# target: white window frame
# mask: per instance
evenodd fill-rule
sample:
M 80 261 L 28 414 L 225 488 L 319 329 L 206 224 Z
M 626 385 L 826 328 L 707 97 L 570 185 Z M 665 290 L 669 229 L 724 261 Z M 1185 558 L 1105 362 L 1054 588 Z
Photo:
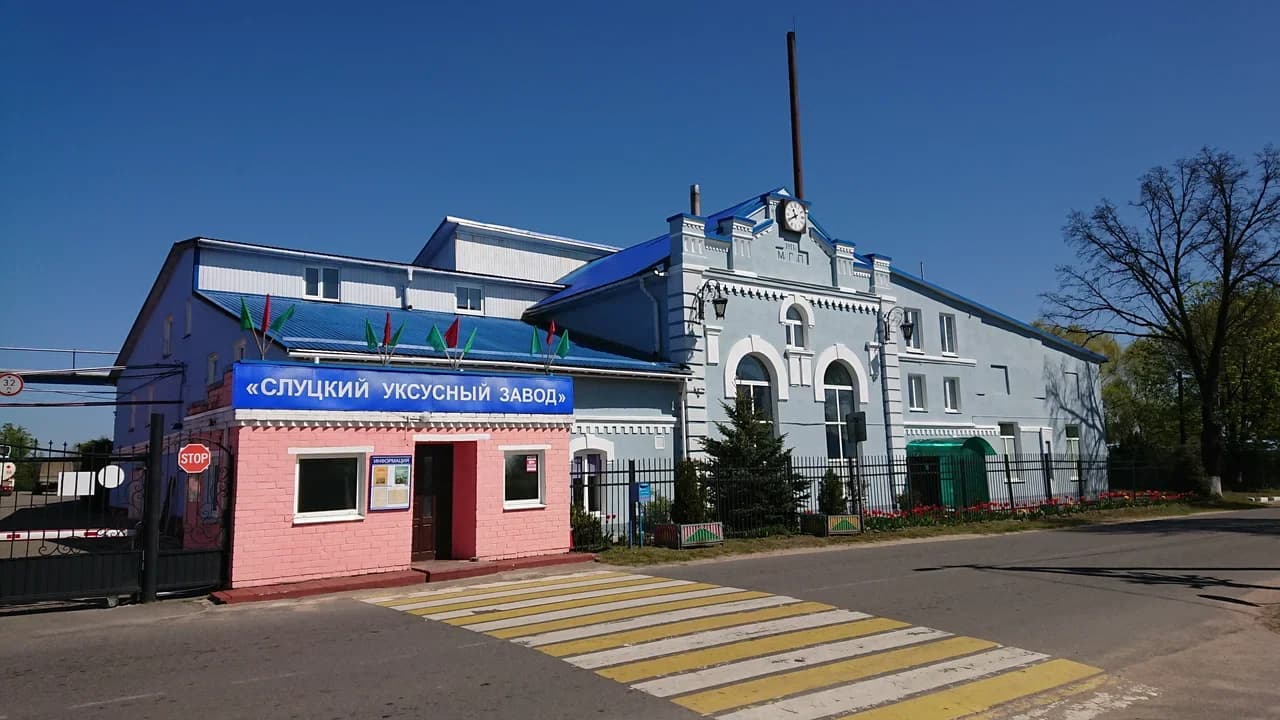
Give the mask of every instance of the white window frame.
M 216 351 L 208 354 L 207 358 L 206 373 L 206 385 L 213 385 L 218 379 L 218 363 L 219 359 Z
M 1072 482 L 1079 482 L 1078 461 L 1080 457 L 1081 435 L 1081 427 L 1077 424 L 1071 424 L 1064 428 L 1066 452 L 1066 457 L 1070 465 L 1069 473 L 1069 477 Z
M 551 445 L 512 445 L 499 447 L 503 455 L 503 510 L 514 510 L 541 509 L 546 507 L 546 469 L 545 465 L 546 451 L 550 449 Z M 506 498 L 506 483 L 505 472 L 509 458 L 514 455 L 526 456 L 535 454 L 538 458 L 538 497 L 531 499 L 510 500 Z
M 804 310 L 797 304 L 792 304 L 786 309 L 782 323 L 785 329 L 785 339 L 787 349 L 807 350 L 807 331 Z M 799 319 L 788 317 L 793 310 L 799 315 Z
M 1008 458 L 1009 480 L 1015 483 L 1020 483 L 1017 467 L 1017 457 L 1020 433 L 1020 429 L 1017 423 L 998 423 L 998 430 L 1001 442 L 1000 455 Z M 1013 428 L 1011 436 L 1004 431 L 1009 427 Z
M 947 356 L 954 356 L 958 354 L 957 333 L 956 316 L 951 313 L 940 313 L 939 316 L 941 349 L 941 354 Z
M 455 310 L 460 314 L 466 314 L 483 315 L 484 311 L 485 295 L 484 288 L 480 286 L 458 284 L 455 287 Z M 478 296 L 478 307 L 472 307 L 472 292 Z M 462 293 L 466 293 L 465 302 Z
M 837 461 L 843 464 L 849 458 L 853 456 L 852 452 L 856 449 L 857 441 L 847 435 L 847 428 L 846 417 L 849 413 L 841 412 L 843 408 L 840 402 L 840 392 L 846 392 L 850 394 L 851 400 L 848 412 L 856 412 L 860 402 L 859 391 L 855 374 L 847 365 L 841 365 L 854 384 L 850 385 L 827 384 L 824 379 L 823 417 L 824 421 L 824 444 L 826 440 L 825 431 L 832 426 L 837 426 L 841 456 L 837 458 L 831 457 L 827 448 L 827 457 L 829 461 Z M 825 391 L 836 391 L 836 421 L 826 419 L 826 407 L 828 400 L 825 396 Z M 824 375 L 831 368 L 839 363 L 831 363 L 824 371 Z
M 163 326 L 162 353 L 165 358 L 172 354 L 172 336 L 174 321 L 172 314 L 166 316 Z
M 247 347 L 247 341 L 244 339 L 239 339 L 233 346 L 233 362 L 238 362 L 244 359 Z
M 341 275 L 340 268 L 329 266 L 305 266 L 304 271 L 304 281 L 303 296 L 309 299 L 331 302 L 341 302 Z M 309 292 L 307 275 L 313 271 L 317 274 L 316 290 L 314 294 Z M 330 284 L 326 280 L 326 273 L 333 273 L 333 297 L 328 297 L 328 291 Z
M 193 304 L 192 300 L 187 300 L 185 307 L 185 330 L 184 337 L 190 337 L 193 330 Z
M 364 519 L 367 508 L 366 498 L 367 492 L 367 472 L 368 456 L 374 452 L 373 446 L 350 446 L 346 447 L 292 447 L 287 450 L 289 454 L 295 456 L 295 473 L 293 493 L 293 524 L 303 524 L 360 521 Z M 298 511 L 301 459 L 354 459 L 356 463 L 356 506 L 354 510 L 339 510 L 302 513 Z
M 574 469 L 575 474 L 580 474 L 582 479 L 581 487 L 572 488 L 581 495 L 571 498 L 573 504 L 581 508 L 590 514 L 598 517 L 603 515 L 605 485 L 604 480 L 608 462 L 608 456 L 603 450 L 595 448 L 588 448 L 574 453 L 571 462 L 571 466 L 581 461 L 581 471 Z M 591 456 L 599 457 L 599 469 L 597 473 L 592 474 L 588 460 Z M 599 508 L 591 509 L 591 491 L 593 484 L 596 488 Z M 505 476 L 504 478 L 504 495 L 505 493 Z
M 908 401 L 908 410 L 914 412 L 927 412 L 927 383 L 924 374 L 908 374 L 907 379 Z M 916 383 L 919 387 L 917 392 Z
M 943 377 L 943 392 L 944 410 L 949 413 L 960 413 L 962 408 L 960 393 L 960 381 L 959 377 Z
M 749 354 L 739 359 L 737 364 L 733 369 L 735 393 L 735 400 L 738 393 L 742 388 L 746 388 L 754 409 L 755 405 L 754 398 L 755 391 L 750 388 L 764 388 L 769 394 L 767 403 L 768 415 L 765 419 L 758 421 L 762 424 L 776 425 L 777 409 L 777 395 L 773 384 L 774 380 L 769 365 L 763 357 L 754 357 Z M 747 380 L 738 378 L 738 367 L 750 357 L 762 366 L 768 379 L 764 381 L 754 380 Z
M 920 309 L 903 307 L 903 314 L 904 322 L 910 322 L 913 326 L 912 336 L 910 340 L 903 338 L 904 347 L 909 351 L 918 352 L 924 352 L 923 339 L 924 332 L 923 323 L 923 314 Z M 900 334 L 900 328 L 896 329 Z

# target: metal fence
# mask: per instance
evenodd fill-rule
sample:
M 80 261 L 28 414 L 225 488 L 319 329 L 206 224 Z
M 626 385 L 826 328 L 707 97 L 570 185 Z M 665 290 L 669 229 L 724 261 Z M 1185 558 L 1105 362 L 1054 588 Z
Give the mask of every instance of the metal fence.
M 927 514 L 944 515 L 951 520 L 988 518 L 1000 512 L 1095 501 L 1117 492 L 1194 490 L 1194 483 L 1172 463 L 1146 464 L 1059 455 L 933 456 L 898 455 L 839 460 L 824 458 L 793 458 L 787 468 L 767 473 L 755 468 L 714 470 L 700 465 L 701 484 L 706 490 L 710 520 L 722 522 L 727 537 L 755 537 L 796 532 L 801 514 L 838 511 L 872 518 Z M 612 544 L 645 544 L 653 526 L 670 522 L 675 490 L 675 461 L 669 459 L 614 460 L 601 467 L 571 473 L 574 549 L 588 551 Z M 839 483 L 838 501 L 822 501 L 824 482 Z

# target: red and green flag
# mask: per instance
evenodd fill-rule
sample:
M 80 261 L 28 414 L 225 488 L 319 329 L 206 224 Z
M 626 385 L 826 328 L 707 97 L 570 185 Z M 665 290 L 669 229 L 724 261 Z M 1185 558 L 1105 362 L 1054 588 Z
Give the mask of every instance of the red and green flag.
M 392 331 L 392 320 L 389 310 L 385 316 L 382 334 L 380 340 L 369 320 L 365 318 L 365 341 L 370 351 L 376 352 L 384 365 L 389 364 L 397 346 L 404 328 L 404 322 L 396 329 Z
M 240 303 L 240 324 L 242 331 L 247 331 L 251 333 L 259 350 L 261 358 L 265 358 L 265 354 L 271 343 L 272 339 L 268 333 L 278 334 L 283 327 L 291 318 L 296 310 L 296 306 L 292 305 L 283 313 L 273 320 L 271 318 L 271 295 L 265 295 L 263 314 L 260 323 L 255 323 L 243 297 Z
M 428 344 L 434 349 L 445 354 L 455 369 L 459 366 L 461 361 L 472 348 L 478 329 L 473 327 L 464 346 L 455 354 L 450 353 L 451 348 L 457 350 L 460 333 L 460 318 L 456 317 L 443 334 L 434 324 L 427 338 Z

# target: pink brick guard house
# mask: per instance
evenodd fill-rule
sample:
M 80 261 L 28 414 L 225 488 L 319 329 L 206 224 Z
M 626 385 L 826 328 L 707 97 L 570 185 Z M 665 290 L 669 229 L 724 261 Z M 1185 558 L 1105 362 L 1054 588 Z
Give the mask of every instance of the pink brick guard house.
M 235 457 L 230 586 L 245 587 L 409 569 L 411 561 L 440 558 L 494 560 L 569 552 L 570 487 L 561 480 L 569 475 L 573 388 L 570 378 L 550 375 L 499 375 L 291 363 L 243 362 L 235 364 L 225 378 L 231 392 L 210 393 L 210 406 L 184 419 L 185 427 L 224 431 Z

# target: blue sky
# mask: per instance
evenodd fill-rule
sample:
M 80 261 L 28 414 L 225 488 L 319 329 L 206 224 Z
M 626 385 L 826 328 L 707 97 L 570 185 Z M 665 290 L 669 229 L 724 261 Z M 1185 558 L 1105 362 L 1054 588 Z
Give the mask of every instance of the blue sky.
M 1246 155 L 1278 139 L 1280 55 L 1274 48 L 1280 5 L 1269 2 L 1006 2 L 284 3 L 0 2 L 0 217 L 3 344 L 118 350 L 171 242 L 200 235 L 408 261 L 444 215 L 453 214 L 624 246 L 664 232 L 664 218 L 686 208 L 688 184 L 700 182 L 707 211 L 791 182 L 784 32 L 798 30 L 807 196 L 823 226 L 867 252 L 878 252 L 963 294 L 1028 320 L 1041 313 L 1040 293 L 1055 287 L 1054 264 L 1067 259 L 1060 232 L 1067 212 L 1106 197 L 1129 200 L 1142 171 L 1212 145 Z M 0 421 L 24 422 L 48 438 L 74 440 L 109 429 L 110 412 L 0 410 Z M 51 362 L 6 354 L 0 365 L 29 366 Z

